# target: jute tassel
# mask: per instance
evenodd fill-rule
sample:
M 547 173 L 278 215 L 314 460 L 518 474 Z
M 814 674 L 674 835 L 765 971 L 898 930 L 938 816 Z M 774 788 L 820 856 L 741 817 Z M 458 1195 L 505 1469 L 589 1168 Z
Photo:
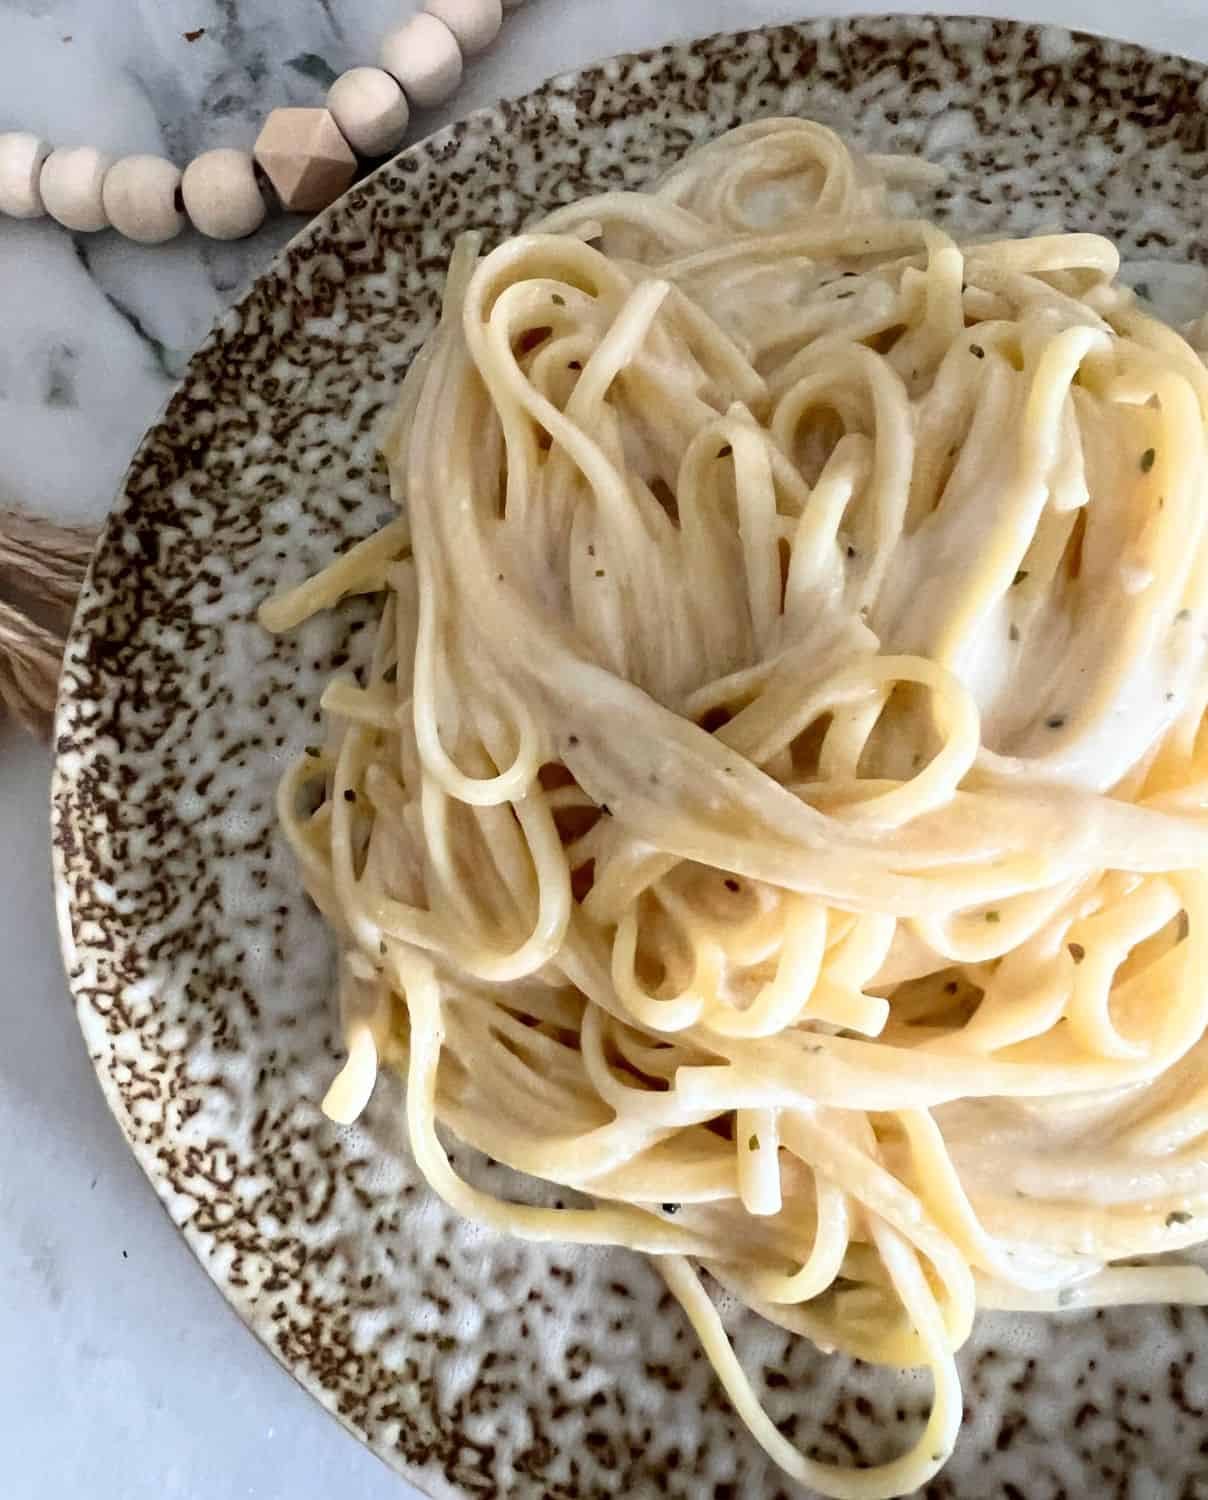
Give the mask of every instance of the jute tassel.
M 85 528 L 63 527 L 10 510 L 0 509 L 0 709 L 35 735 L 47 735 L 51 724 L 66 632 L 95 539 L 95 531 Z

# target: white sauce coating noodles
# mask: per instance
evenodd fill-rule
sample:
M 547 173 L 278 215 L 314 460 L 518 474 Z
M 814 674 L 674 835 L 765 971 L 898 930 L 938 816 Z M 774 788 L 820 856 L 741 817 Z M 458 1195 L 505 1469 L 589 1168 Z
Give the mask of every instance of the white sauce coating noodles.
M 1152 1257 L 1208 1238 L 1208 753 L 1204 745 L 1208 374 L 1195 351 L 1119 285 L 1113 245 L 1086 233 L 960 246 L 933 223 L 892 214 L 920 165 L 859 157 L 817 124 L 779 119 L 744 127 L 688 155 L 653 193 L 612 193 L 569 206 L 485 256 L 471 235 L 453 253 L 441 325 L 409 373 L 385 450 L 402 518 L 260 613 L 281 630 L 352 591 L 383 593 L 373 666 L 326 689 L 327 737 L 284 778 L 279 809 L 307 886 L 345 948 L 342 1012 L 349 1057 L 323 1106 L 339 1122 L 363 1109 L 382 1061 L 407 1073 L 407 1121 L 416 1160 L 435 1192 L 474 1221 L 530 1238 L 628 1246 L 656 1256 L 743 1421 L 788 1475 L 832 1497 L 897 1497 L 926 1483 L 952 1450 L 962 1409 L 954 1358 L 980 1306 L 1041 1310 L 1157 1300 L 1208 1302 L 1205 1272 Z M 931 1370 L 933 1411 L 918 1442 L 890 1464 L 858 1471 L 812 1461 L 780 1436 L 739 1368 L 697 1267 L 775 1323 L 861 1359 Z M 595 1206 L 557 1210 L 499 1202 L 456 1176 L 435 1123 L 516 1169 L 586 1193 Z

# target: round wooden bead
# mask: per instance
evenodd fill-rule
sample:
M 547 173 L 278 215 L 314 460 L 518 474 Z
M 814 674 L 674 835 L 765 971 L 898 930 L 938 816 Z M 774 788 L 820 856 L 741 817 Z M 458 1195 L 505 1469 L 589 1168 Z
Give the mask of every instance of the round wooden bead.
M 34 218 L 46 213 L 40 190 L 39 181 L 43 165 L 51 150 L 49 144 L 30 132 L 8 132 L 0 134 L 0 212 L 15 218 Z
M 103 205 L 103 182 L 111 161 L 109 156 L 91 147 L 54 149 L 45 160 L 39 180 L 40 191 L 46 211 L 66 228 L 82 232 L 95 232 L 107 227 L 109 221 Z
M 379 57 L 381 66 L 397 80 L 409 100 L 417 106 L 429 108 L 441 103 L 456 90 L 462 76 L 462 56 L 455 37 L 448 27 L 434 15 L 421 11 L 387 35 L 382 42 Z
M 219 148 L 202 154 L 189 163 L 182 176 L 181 187 L 186 212 L 197 229 L 209 237 L 222 240 L 239 239 L 253 232 L 264 221 L 266 206 L 256 179 L 251 153 L 231 148 Z
M 335 80 L 327 95 L 327 107 L 348 144 L 362 157 L 385 156 L 395 150 L 403 139 L 409 117 L 407 100 L 397 81 L 383 69 L 364 66 L 351 69 Z
M 497 38 L 502 22 L 502 0 L 425 0 L 425 11 L 444 22 L 453 34 L 464 56 L 471 57 L 485 50 Z
M 180 232 L 186 221 L 185 215 L 177 206 L 177 196 L 182 174 L 172 162 L 156 155 L 138 154 L 119 159 L 106 174 L 103 187 L 103 205 L 111 225 L 125 237 L 143 244 L 159 244 L 171 239 Z

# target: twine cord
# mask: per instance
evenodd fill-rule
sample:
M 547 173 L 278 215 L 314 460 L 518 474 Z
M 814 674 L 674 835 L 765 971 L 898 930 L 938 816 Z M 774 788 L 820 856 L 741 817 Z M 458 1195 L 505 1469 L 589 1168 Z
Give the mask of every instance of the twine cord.
M 12 510 L 0 509 L 0 713 L 34 734 L 45 737 L 51 727 L 66 633 L 97 533 L 90 528 L 62 526 Z

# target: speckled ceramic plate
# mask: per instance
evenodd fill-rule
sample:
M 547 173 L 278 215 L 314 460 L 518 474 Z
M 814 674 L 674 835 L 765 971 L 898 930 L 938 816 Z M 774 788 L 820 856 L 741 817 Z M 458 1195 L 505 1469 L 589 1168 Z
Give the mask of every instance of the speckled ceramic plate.
M 257 601 L 374 528 L 388 504 L 374 439 L 412 353 L 431 327 L 453 233 L 476 224 L 501 237 L 548 207 L 597 189 L 645 184 L 692 143 L 760 114 L 801 112 L 828 122 L 869 148 L 922 152 L 952 169 L 937 209 L 976 229 L 1066 225 L 1109 232 L 1133 255 L 1203 263 L 1208 89 L 1201 67 L 1084 36 L 984 21 L 884 18 L 807 24 L 704 41 L 606 63 L 464 121 L 402 155 L 312 223 L 213 333 L 133 464 L 92 566 L 67 656 L 57 730 L 54 833 L 63 943 L 81 1024 L 105 1093 L 146 1173 L 203 1264 L 250 1327 L 331 1412 L 431 1494 L 574 1500 L 606 1496 L 784 1500 L 788 1487 L 731 1415 L 680 1314 L 644 1263 L 625 1254 L 536 1249 L 465 1228 L 425 1191 L 403 1145 L 398 1084 L 382 1083 L 362 1129 L 336 1131 L 317 1108 L 337 1058 L 331 1003 L 332 953 L 274 829 L 273 789 L 286 760 L 311 737 L 321 680 L 361 648 L 366 612 L 353 606 L 274 643 L 252 621 Z M 927 1495 L 971 1497 L 1193 1496 L 1207 1493 L 1208 1326 L 1202 1313 L 1157 1309 L 1017 1322 L 985 1317 L 962 1358 L 969 1417 L 955 1458 Z M 923 1386 L 835 1359 L 735 1315 L 737 1343 L 783 1429 L 827 1458 L 876 1461 L 901 1445 L 927 1405 Z M 500 1175 L 458 1153 L 468 1174 Z

